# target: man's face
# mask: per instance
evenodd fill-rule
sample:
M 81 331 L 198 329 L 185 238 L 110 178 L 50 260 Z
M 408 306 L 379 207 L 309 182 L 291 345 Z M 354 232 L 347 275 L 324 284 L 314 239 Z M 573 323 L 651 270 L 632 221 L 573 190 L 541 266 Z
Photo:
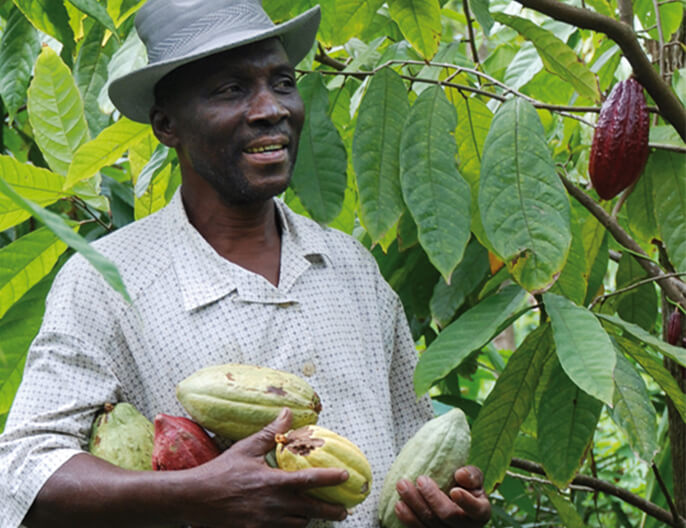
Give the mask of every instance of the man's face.
M 281 43 L 278 39 L 270 39 L 218 54 L 191 64 L 176 72 L 163 82 L 174 84 L 164 88 L 172 94 L 163 101 L 162 106 L 173 124 L 176 147 L 180 157 L 184 158 L 200 176 L 210 183 L 221 199 L 227 204 L 247 204 L 265 200 L 284 191 L 289 184 L 297 152 L 298 141 L 304 118 L 304 105 L 296 87 L 294 72 Z

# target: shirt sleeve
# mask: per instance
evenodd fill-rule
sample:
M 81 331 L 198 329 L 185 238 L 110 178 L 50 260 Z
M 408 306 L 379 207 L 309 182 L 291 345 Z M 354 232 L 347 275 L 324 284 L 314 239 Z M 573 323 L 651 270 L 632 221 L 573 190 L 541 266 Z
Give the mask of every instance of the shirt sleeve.
M 19 526 L 45 481 L 72 456 L 86 449 L 93 419 L 104 403 L 117 401 L 120 392 L 117 378 L 108 366 L 103 351 L 112 333 L 112 319 L 98 301 L 98 291 L 103 292 L 101 278 L 90 270 L 80 274 L 69 262 L 58 275 L 46 302 L 46 311 L 40 331 L 29 349 L 22 381 L 10 411 L 4 432 L 0 437 L 0 528 L 13 528 Z M 88 296 L 83 293 L 93 286 Z

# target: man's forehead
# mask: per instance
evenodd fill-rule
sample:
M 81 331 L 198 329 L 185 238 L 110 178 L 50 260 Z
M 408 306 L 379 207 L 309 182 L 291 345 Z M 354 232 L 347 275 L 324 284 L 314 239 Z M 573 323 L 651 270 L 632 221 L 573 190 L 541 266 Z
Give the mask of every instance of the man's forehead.
M 270 65 L 281 66 L 290 66 L 289 60 L 284 47 L 279 38 L 275 37 L 268 39 L 248 44 L 215 54 L 190 64 L 198 73 L 212 74 L 215 71 L 223 71 L 228 68 L 236 67 L 247 68 L 254 66 Z

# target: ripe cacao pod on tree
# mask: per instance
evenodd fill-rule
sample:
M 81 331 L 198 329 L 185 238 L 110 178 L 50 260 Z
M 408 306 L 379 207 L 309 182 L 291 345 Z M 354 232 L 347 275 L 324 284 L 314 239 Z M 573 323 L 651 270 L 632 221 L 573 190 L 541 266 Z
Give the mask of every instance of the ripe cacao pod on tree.
M 161 413 L 154 418 L 154 445 L 152 455 L 152 467 L 156 470 L 180 470 L 194 467 L 204 463 L 218 456 L 222 452 L 210 436 L 196 423 L 184 417 L 172 416 Z
M 632 77 L 615 85 L 602 106 L 592 141 L 589 163 L 589 172 L 592 184 L 601 198 L 609 200 L 637 181 L 646 164 L 649 152 L 648 142 L 649 136 L 649 117 L 642 85 Z
M 97 415 L 93 425 L 89 442 L 89 449 L 90 453 L 124 469 L 139 470 L 152 470 L 151 464 L 154 434 L 153 424 L 132 405 L 124 401 L 116 404 L 106 403 L 104 410 Z
M 400 528 L 404 526 L 395 515 L 395 504 L 401 499 L 396 490 L 396 483 L 405 477 L 414 483 L 421 474 L 432 478 L 443 492 L 447 492 L 454 480 L 454 472 L 466 463 L 469 453 L 471 439 L 470 430 L 464 414 L 460 409 L 455 408 L 425 423 L 404 446 L 396 458 L 385 478 L 381 493 L 378 513 L 381 524 L 384 528 Z
M 321 406 L 320 398 L 306 381 L 295 375 L 270 368 L 237 364 L 226 364 L 207 367 L 197 371 L 179 383 L 176 390 L 177 398 L 193 419 L 204 428 L 226 439 L 238 440 L 257 432 L 274 420 L 284 407 L 289 407 L 293 414 L 292 426 L 296 428 L 317 422 Z
M 309 489 L 307 493 L 316 498 L 332 503 L 341 504 L 349 509 L 360 503 L 368 496 L 371 490 L 372 476 L 370 464 L 364 454 L 353 442 L 334 432 L 316 425 L 309 425 L 283 434 L 276 434 L 276 460 L 279 467 L 287 471 L 295 471 L 312 467 L 325 468 L 341 468 L 347 470 L 349 477 L 345 482 L 337 485 Z
M 668 320 L 667 337 L 667 342 L 673 345 L 677 345 L 681 342 L 682 338 L 682 316 L 681 312 L 679 308 L 675 308 L 671 314 Z

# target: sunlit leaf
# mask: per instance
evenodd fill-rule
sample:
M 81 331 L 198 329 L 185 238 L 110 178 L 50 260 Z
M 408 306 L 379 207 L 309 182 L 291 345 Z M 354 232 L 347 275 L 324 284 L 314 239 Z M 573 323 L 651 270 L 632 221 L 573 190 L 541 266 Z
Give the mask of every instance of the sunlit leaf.
M 425 59 L 430 60 L 435 54 L 438 48 L 442 31 L 440 13 L 440 5 L 438 0 L 393 0 L 389 5 L 390 14 L 392 18 L 398 25 L 404 36 Z
M 33 24 L 36 28 L 53 37 L 60 41 L 69 52 L 74 48 L 74 35 L 69 23 L 69 18 L 63 2 L 59 2 L 52 0 L 13 0 L 15 4 Z
M 105 6 L 96 0 L 67 0 L 84 13 L 90 16 L 112 32 L 116 38 L 116 27 Z
M 372 0 L 361 2 L 357 0 L 337 0 L 332 2 L 328 1 L 322 2 L 322 19 L 319 29 L 321 41 L 328 46 L 342 45 L 349 41 L 351 37 L 358 36 L 370 23 L 376 12 L 384 2 L 384 0 Z

